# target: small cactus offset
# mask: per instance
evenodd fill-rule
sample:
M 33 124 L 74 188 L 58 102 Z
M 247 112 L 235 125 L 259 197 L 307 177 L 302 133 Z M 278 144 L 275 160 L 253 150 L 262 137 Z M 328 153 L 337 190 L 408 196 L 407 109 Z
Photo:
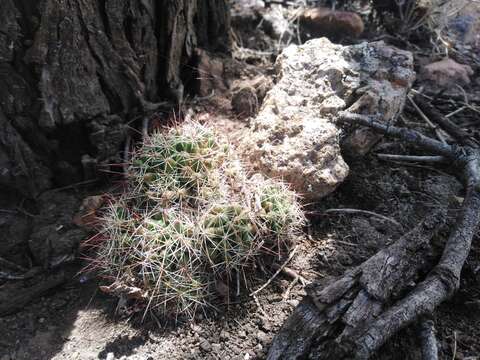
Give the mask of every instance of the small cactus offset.
M 167 317 L 193 317 L 197 309 L 214 306 L 216 280 L 242 276 L 261 257 L 277 255 L 287 252 L 304 222 L 304 217 L 296 196 L 285 184 L 256 175 L 249 177 L 227 143 L 210 128 L 190 121 L 164 132 L 158 132 L 150 136 L 132 158 L 129 168 L 129 185 L 123 195 L 114 199 L 103 211 L 100 234 L 103 240 L 98 245 L 94 262 L 101 275 L 115 283 L 116 295 L 142 300 L 149 310 L 159 311 Z

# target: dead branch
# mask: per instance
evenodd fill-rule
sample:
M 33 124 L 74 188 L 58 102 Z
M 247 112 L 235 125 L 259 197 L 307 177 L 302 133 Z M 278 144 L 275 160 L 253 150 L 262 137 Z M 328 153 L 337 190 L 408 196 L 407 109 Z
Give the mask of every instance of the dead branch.
M 392 136 L 404 141 L 410 144 L 419 146 L 426 150 L 448 158 L 455 158 L 455 150 L 454 146 L 432 139 L 414 130 L 396 127 L 379 121 L 381 119 L 376 116 L 370 116 L 343 111 L 338 114 L 339 120 L 344 122 L 353 123 L 371 128 L 376 131 L 385 135 Z
M 413 162 L 426 163 L 444 163 L 446 162 L 446 158 L 442 156 L 413 156 L 407 155 L 385 154 L 381 154 L 379 153 L 375 155 L 380 159 L 384 160 L 397 161 Z
M 422 318 L 419 323 L 418 330 L 419 336 L 421 341 L 421 345 L 422 359 L 425 360 L 438 360 L 438 352 L 437 341 L 436 341 L 434 324 L 432 320 L 426 318 Z
M 123 166 L 123 172 L 126 177 L 128 174 L 128 170 L 130 158 L 130 151 L 131 143 L 132 139 L 130 135 L 128 134 L 125 141 L 123 159 L 123 163 L 122 168 Z
M 142 137 L 144 141 L 148 138 L 149 134 L 149 128 L 150 118 L 147 116 L 143 118 L 142 123 Z
M 442 143 L 446 143 L 446 140 L 440 129 L 436 126 L 422 110 L 413 99 L 412 96 L 407 96 L 407 98 L 411 104 L 423 120 L 428 124 L 430 128 L 434 130 L 438 138 Z
M 347 272 L 344 276 L 331 282 L 325 286 L 315 282 L 307 288 L 308 297 L 304 299 L 284 326 L 275 339 L 269 354 L 269 359 L 296 359 L 306 355 L 313 344 L 318 342 L 317 337 L 321 335 L 326 345 L 337 340 L 332 334 L 338 327 L 337 321 L 342 323 L 343 331 L 338 339 L 343 341 L 348 340 L 363 323 L 374 318 L 382 313 L 382 309 L 396 296 L 404 291 L 411 283 L 417 279 L 417 273 L 431 265 L 428 260 L 432 251 L 431 240 L 436 230 L 445 221 L 445 211 L 438 211 L 427 218 L 413 230 L 388 247 L 382 250 L 361 265 Z M 327 353 L 328 348 L 325 352 L 325 358 L 336 358 L 339 354 Z M 310 324 L 313 320 L 314 326 L 321 324 L 318 328 L 312 329 Z M 303 326 L 308 330 L 305 334 L 298 328 Z M 302 333 L 300 338 L 295 334 Z M 339 350 L 338 345 L 332 348 Z M 304 318 L 302 322 L 299 318 Z
M 308 282 L 305 278 L 294 270 L 286 266 L 282 269 L 282 273 L 292 278 L 293 279 L 298 279 L 302 284 L 302 286 L 306 286 L 306 285 Z M 274 264 L 273 267 L 273 269 L 277 269 L 281 266 Z
M 382 134 L 390 135 L 422 149 L 449 159 L 457 170 L 454 174 L 462 180 L 466 189 L 466 195 L 454 227 L 444 247 L 439 261 L 435 264 L 436 255 L 430 240 L 444 215 L 437 214 L 428 217 L 412 231 L 356 268 L 347 272 L 344 276 L 323 286 L 312 284 L 307 295 L 295 310 L 274 340 L 267 359 L 299 359 L 311 353 L 316 359 L 368 359 L 397 332 L 425 315 L 432 313 L 438 305 L 453 295 L 459 286 L 461 270 L 470 250 L 471 242 L 480 222 L 480 150 L 475 143 L 463 141 L 463 146 L 455 144 L 444 144 L 410 129 L 399 128 L 378 121 L 378 117 L 343 112 L 339 114 L 341 121 L 369 127 Z M 459 135 L 452 127 L 444 127 L 445 131 L 454 138 Z
M 448 133 L 456 140 L 462 145 L 473 146 L 478 146 L 478 142 L 474 139 L 464 130 L 451 121 L 445 116 L 438 111 L 438 110 L 423 99 L 417 99 L 418 106 L 421 107 L 422 111 L 429 116 L 432 121 L 436 123 Z
M 282 271 L 294 256 L 298 248 L 298 244 L 291 252 L 288 258 L 287 259 L 277 270 L 269 279 L 269 280 L 258 289 L 254 291 L 250 294 L 250 296 L 254 296 L 261 291 L 267 287 Z

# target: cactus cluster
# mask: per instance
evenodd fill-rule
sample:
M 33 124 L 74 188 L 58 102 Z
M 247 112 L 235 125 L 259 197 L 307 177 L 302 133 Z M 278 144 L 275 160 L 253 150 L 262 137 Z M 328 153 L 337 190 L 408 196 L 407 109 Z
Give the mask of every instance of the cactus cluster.
M 166 316 L 193 316 L 199 307 L 208 307 L 214 302 L 216 281 L 237 276 L 244 278 L 243 273 L 261 257 L 279 254 L 288 250 L 305 221 L 296 196 L 285 184 L 255 175 L 249 177 L 229 145 L 210 128 L 194 122 L 187 122 L 164 132 L 157 132 L 149 137 L 133 156 L 129 168 L 129 185 L 122 195 L 114 198 L 104 210 L 101 219 L 100 235 L 103 240 L 99 243 L 94 261 L 104 277 L 122 285 L 124 289 L 141 289 L 142 299 L 151 310 L 159 310 Z

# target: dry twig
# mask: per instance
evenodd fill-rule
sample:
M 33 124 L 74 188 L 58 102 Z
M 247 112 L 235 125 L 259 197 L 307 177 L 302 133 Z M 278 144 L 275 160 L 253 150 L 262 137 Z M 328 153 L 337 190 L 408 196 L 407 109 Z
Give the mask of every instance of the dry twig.
M 393 219 L 388 217 L 371 211 L 359 209 L 347 208 L 331 208 L 333 209 L 328 209 L 322 212 L 316 212 L 312 211 L 310 212 L 306 212 L 307 215 L 319 215 L 335 213 L 356 214 L 360 214 L 374 216 L 378 218 L 380 218 L 389 222 L 401 228 L 403 228 L 403 227 L 400 223 Z
M 0 266 L 8 267 L 9 268 L 16 271 L 24 272 L 24 273 L 28 271 L 28 269 L 27 269 L 22 266 L 16 264 L 2 257 L 0 257 Z
M 295 254 L 298 248 L 298 244 L 292 251 L 287 259 L 277 270 L 269 279 L 267 282 L 258 289 L 254 291 L 250 294 L 250 296 L 254 296 L 267 287 L 282 271 L 291 260 Z
M 419 325 L 419 335 L 421 342 L 422 360 L 438 360 L 438 352 L 437 341 L 436 341 L 434 324 L 432 320 L 425 318 L 421 318 Z
M 440 156 L 414 156 L 406 155 L 386 154 L 376 154 L 377 157 L 383 160 L 400 161 L 412 162 L 429 163 L 443 163 L 447 160 L 444 157 Z
M 420 116 L 430 127 L 430 128 L 434 130 L 436 135 L 437 135 L 438 139 L 444 143 L 446 143 L 446 140 L 440 129 L 431 121 L 419 107 L 416 103 L 411 96 L 407 96 L 408 99 L 417 112 Z
M 292 280 L 287 288 L 282 295 L 282 297 L 284 301 L 289 297 L 290 293 L 294 286 L 298 283 L 299 279 L 298 277 L 297 277 Z

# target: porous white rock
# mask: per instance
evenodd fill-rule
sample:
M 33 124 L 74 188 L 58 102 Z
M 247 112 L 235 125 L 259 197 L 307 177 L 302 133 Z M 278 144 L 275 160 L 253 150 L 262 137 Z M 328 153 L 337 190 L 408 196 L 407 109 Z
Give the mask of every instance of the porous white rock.
M 308 201 L 316 200 L 332 192 L 346 177 L 349 169 L 340 152 L 340 128 L 336 123 L 336 116 L 340 110 L 349 109 L 356 112 L 383 115 L 386 121 L 394 121 L 404 106 L 406 94 L 414 79 L 413 62 L 411 53 L 385 45 L 383 42 L 365 43 L 349 46 L 335 45 L 325 38 L 310 40 L 301 46 L 292 45 L 286 48 L 278 58 L 276 64 L 278 79 L 274 87 L 268 92 L 258 116 L 252 121 L 251 134 L 245 141 L 245 151 L 255 170 L 271 177 L 283 178 Z M 369 132 L 355 130 L 346 137 L 350 152 L 361 152 L 370 146 L 376 137 Z

